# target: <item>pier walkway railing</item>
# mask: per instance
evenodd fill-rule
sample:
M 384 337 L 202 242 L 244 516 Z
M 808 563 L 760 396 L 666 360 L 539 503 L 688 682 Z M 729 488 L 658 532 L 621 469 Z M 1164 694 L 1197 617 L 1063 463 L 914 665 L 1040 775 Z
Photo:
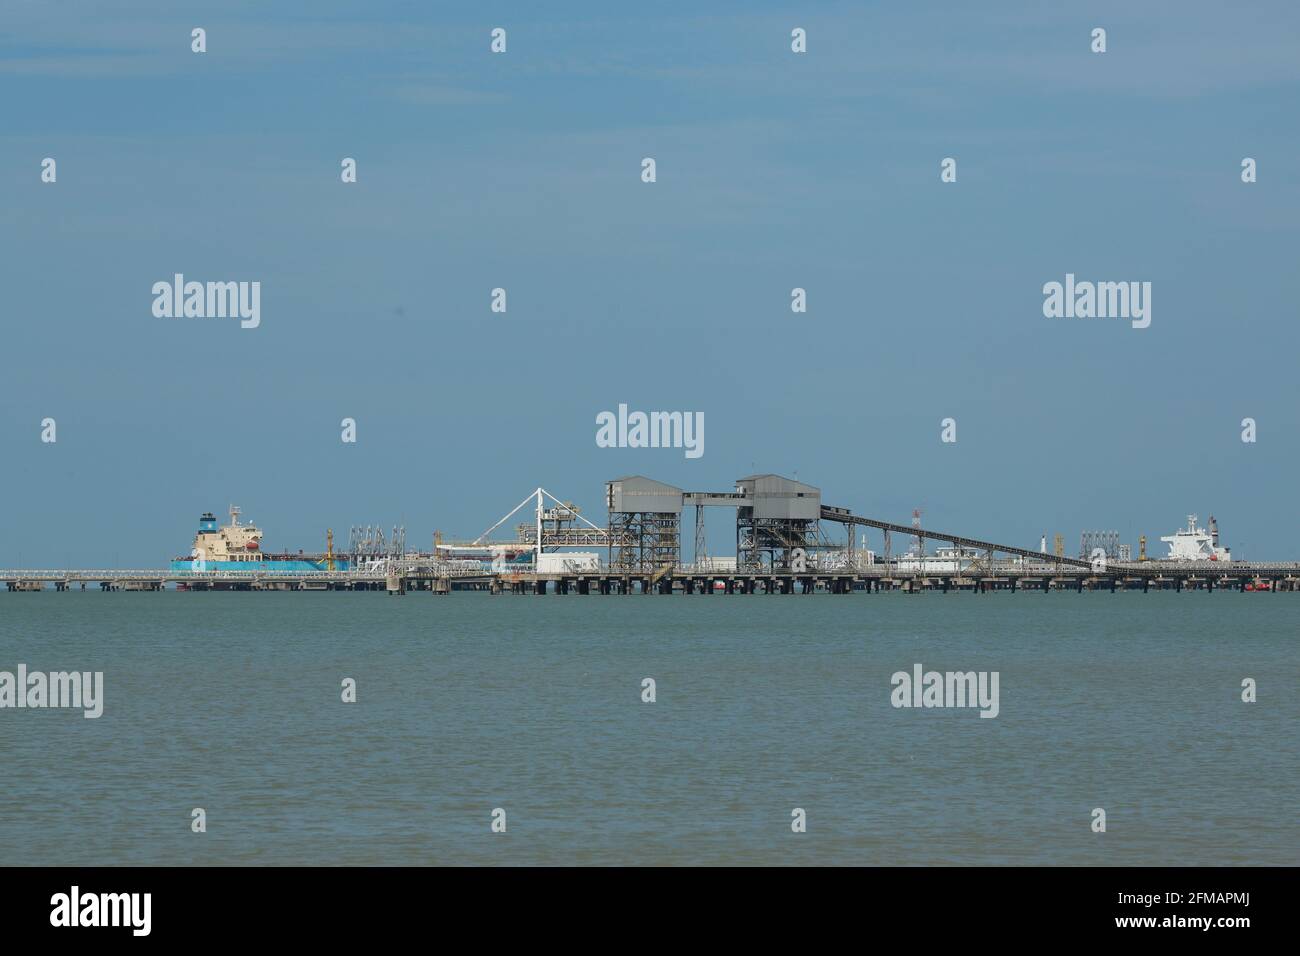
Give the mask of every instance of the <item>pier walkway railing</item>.
M 325 582 L 382 581 L 392 573 L 407 577 L 488 577 L 493 573 L 483 568 L 476 562 L 451 562 L 447 564 L 412 564 L 393 569 L 371 568 L 361 570 L 311 571 L 276 570 L 264 571 L 215 570 L 209 571 L 182 571 L 170 569 L 0 569 L 0 581 L 85 582 L 129 582 L 280 581 L 320 581 Z
M 712 564 L 681 564 L 661 573 L 673 577 L 717 578 L 762 576 L 787 577 L 917 578 L 1084 577 L 1165 577 L 1231 579 L 1284 576 L 1300 577 L 1300 562 L 1173 562 L 1169 561 L 1111 562 L 1101 569 L 1076 560 L 1068 564 L 1050 559 L 1001 561 L 956 569 L 903 568 L 881 562 L 853 567 L 809 567 L 803 571 L 762 568 L 737 568 Z M 414 562 L 356 570 L 316 571 L 257 570 L 185 571 L 169 569 L 0 569 L 0 582 L 88 583 L 93 582 L 136 583 L 267 582 L 377 582 L 391 578 L 440 579 L 647 577 L 655 571 L 607 567 L 534 573 L 532 567 L 492 569 L 474 561 Z

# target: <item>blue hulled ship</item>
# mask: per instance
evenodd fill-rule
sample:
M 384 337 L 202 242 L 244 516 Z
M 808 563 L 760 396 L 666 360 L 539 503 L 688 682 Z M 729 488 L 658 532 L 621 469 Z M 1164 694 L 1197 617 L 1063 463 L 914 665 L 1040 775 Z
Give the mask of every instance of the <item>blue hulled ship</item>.
M 229 510 L 231 523 L 220 527 L 212 512 L 202 514 L 189 558 L 174 558 L 169 565 L 173 571 L 311 572 L 316 571 L 345 571 L 349 569 L 348 558 L 332 554 L 332 540 L 325 555 L 317 555 L 264 553 L 261 546 L 262 532 L 256 525 L 239 522 L 240 508 L 232 505 Z

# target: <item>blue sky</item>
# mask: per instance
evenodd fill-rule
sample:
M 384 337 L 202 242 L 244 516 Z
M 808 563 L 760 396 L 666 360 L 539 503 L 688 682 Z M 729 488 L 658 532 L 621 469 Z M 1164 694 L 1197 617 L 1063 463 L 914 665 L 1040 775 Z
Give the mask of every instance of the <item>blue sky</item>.
M 325 527 L 405 523 L 409 540 L 477 535 L 539 483 L 603 522 L 603 481 L 632 472 L 707 491 L 758 470 L 794 474 L 856 512 L 905 522 L 917 506 L 933 528 L 1024 545 L 1060 531 L 1073 551 L 1081 529 L 1117 528 L 1126 541 L 1172 533 L 1187 513 L 1214 514 L 1238 557 L 1300 558 L 1293 480 L 1300 468 L 1296 373 L 1300 10 L 1290 3 L 1231 4 L 726 4 L 705 15 L 699 5 L 152 2 L 6 2 L 0 33 L 0 250 L 6 294 L 0 357 L 0 566 L 153 566 L 188 549 L 198 514 L 238 502 L 277 548 L 323 548 Z M 262 325 L 154 318 L 150 287 L 179 271 L 192 279 L 261 281 Z M 1153 282 L 1153 324 L 1045 319 L 1041 287 L 1065 277 Z M 634 409 L 703 411 L 706 454 L 688 461 L 679 449 L 598 449 L 594 416 L 623 402 Z M 339 183 L 342 157 L 358 159 L 359 183 Z M 939 160 L 957 158 L 958 183 L 939 183 Z M 508 53 L 489 53 L 489 30 L 508 30 Z M 807 288 L 809 312 L 790 313 L 790 289 Z M 808 54 L 789 52 L 792 27 L 808 30 Z M 1092 27 L 1108 29 L 1108 53 L 1089 52 Z M 487 308 L 495 286 L 509 290 L 506 315 Z M 57 158 L 58 183 L 39 182 L 43 157 Z M 192 27 L 207 29 L 208 53 L 190 53 Z M 1242 157 L 1258 160 L 1259 182 L 1240 182 Z M 658 183 L 639 181 L 642 157 L 657 159 Z M 57 419 L 58 443 L 40 443 L 42 418 Z M 958 442 L 939 442 L 942 418 L 958 420 Z M 356 445 L 339 441 L 344 416 L 358 421 Z M 731 538 L 722 514 L 709 527 L 717 546 Z M 1246 416 L 1258 420 L 1258 443 L 1239 440 Z

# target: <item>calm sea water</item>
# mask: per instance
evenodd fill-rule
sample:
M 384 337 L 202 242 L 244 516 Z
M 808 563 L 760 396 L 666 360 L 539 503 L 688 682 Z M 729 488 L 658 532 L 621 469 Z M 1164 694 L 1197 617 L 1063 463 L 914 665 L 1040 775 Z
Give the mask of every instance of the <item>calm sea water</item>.
M 106 712 L 96 721 L 71 711 L 0 710 L 0 864 L 1294 864 L 1300 861 L 1298 596 L 1224 593 L 775 596 L 491 596 L 484 594 L 44 594 L 0 594 L 0 669 L 103 670 Z M 890 676 L 919 662 L 928 669 L 1000 671 L 1000 716 L 981 720 L 975 710 L 893 709 Z M 207 809 L 208 833 L 190 833 L 193 807 Z M 1092 808 L 1106 808 L 1108 833 L 1090 832 Z M 1244 677 L 1258 680 L 1258 703 L 1240 701 Z M 344 677 L 357 680 L 358 703 L 339 700 Z M 807 811 L 807 833 L 790 832 L 794 807 Z M 495 807 L 507 810 L 507 833 L 489 830 Z M 641 702 L 641 680 L 657 681 L 657 702 Z

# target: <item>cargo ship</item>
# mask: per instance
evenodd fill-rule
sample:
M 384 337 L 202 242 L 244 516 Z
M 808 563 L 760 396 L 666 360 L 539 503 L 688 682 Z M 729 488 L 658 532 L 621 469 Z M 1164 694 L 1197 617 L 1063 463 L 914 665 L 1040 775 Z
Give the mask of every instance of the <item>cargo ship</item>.
M 263 553 L 261 545 L 263 533 L 255 524 L 240 524 L 240 507 L 232 505 L 229 510 L 230 523 L 219 527 L 214 514 L 210 512 L 202 514 L 190 555 L 172 559 L 169 568 L 174 571 L 312 572 L 317 571 L 345 571 L 349 569 L 348 557 L 332 554 L 332 540 L 325 555 L 312 555 L 284 553 Z
M 1169 545 L 1169 553 L 1165 560 L 1181 562 L 1198 561 L 1219 561 L 1230 562 L 1232 558 L 1230 549 L 1220 546 L 1218 527 L 1214 516 L 1209 517 L 1209 530 L 1197 526 L 1197 515 L 1188 515 L 1187 527 L 1178 531 L 1173 535 L 1160 537 L 1161 541 Z

